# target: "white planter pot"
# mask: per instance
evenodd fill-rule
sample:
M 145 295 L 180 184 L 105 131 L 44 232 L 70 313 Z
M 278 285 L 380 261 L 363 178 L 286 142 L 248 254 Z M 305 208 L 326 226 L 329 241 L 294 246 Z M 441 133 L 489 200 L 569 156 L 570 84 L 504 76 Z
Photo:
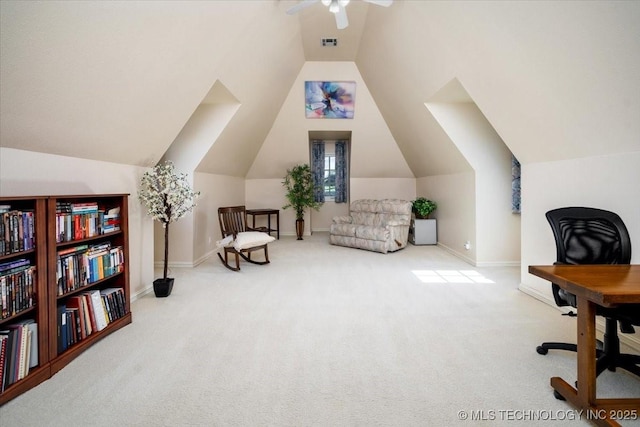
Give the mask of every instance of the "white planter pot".
M 415 245 L 432 245 L 437 244 L 437 228 L 436 219 L 412 219 L 409 234 L 409 241 Z

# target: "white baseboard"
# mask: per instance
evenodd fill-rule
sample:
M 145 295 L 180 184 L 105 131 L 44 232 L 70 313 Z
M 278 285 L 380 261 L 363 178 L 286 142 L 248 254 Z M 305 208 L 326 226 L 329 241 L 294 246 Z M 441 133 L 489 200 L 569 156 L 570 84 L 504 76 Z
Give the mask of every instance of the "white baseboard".
M 438 241 L 437 246 L 438 246 L 455 256 L 472 265 L 476 267 L 521 267 L 521 261 L 483 261 L 479 262 L 470 258 L 463 253 L 453 249 L 439 242 Z
M 471 258 L 468 257 L 462 253 L 451 248 L 439 242 L 438 241 L 437 246 L 443 249 L 453 255 L 461 259 L 471 265 L 476 266 L 476 261 Z
M 479 267 L 520 267 L 522 262 L 518 261 L 490 261 L 488 262 L 476 262 L 476 266 Z
M 215 253 L 217 251 L 211 251 L 196 260 L 193 263 L 189 262 L 169 262 L 168 265 L 169 268 L 191 268 L 195 267 L 203 262 Z M 161 269 L 165 266 L 163 262 L 154 262 L 154 267 Z
M 153 290 L 153 286 L 151 283 L 151 285 L 143 289 L 143 290 L 131 295 L 131 299 L 130 302 L 132 302 L 152 292 Z
M 190 262 L 169 262 L 168 265 L 169 268 L 175 267 L 178 268 L 187 268 L 194 267 L 195 264 Z M 162 269 L 164 267 L 164 263 L 161 261 L 157 261 L 155 262 L 154 263 L 154 267 Z
M 215 255 L 218 251 L 217 248 L 216 250 L 212 250 L 208 252 L 196 260 L 195 261 L 193 267 L 195 267 L 199 265 L 211 257 Z

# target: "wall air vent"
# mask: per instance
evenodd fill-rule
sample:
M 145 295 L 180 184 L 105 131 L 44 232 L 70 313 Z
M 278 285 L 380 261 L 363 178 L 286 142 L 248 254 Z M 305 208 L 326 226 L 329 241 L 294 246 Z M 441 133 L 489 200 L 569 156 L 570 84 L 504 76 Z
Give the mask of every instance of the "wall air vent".
M 337 46 L 337 39 L 335 38 L 322 38 L 322 46 Z

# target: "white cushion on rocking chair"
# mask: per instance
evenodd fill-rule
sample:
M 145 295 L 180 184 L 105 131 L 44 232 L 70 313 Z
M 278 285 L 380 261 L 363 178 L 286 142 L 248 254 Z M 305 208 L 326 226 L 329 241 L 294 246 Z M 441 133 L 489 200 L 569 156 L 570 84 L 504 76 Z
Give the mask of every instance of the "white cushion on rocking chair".
M 264 232 L 252 231 L 238 233 L 235 240 L 233 244 L 234 248 L 238 251 L 266 244 L 272 242 L 276 238 Z

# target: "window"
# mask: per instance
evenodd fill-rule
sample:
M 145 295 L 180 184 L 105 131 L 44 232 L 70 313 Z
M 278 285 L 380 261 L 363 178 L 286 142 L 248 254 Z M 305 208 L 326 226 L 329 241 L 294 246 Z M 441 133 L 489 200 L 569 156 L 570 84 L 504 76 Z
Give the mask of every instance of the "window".
M 334 153 L 326 153 L 324 161 L 324 192 L 325 198 L 335 198 L 336 182 L 336 161 Z
M 512 157 L 512 212 L 516 214 L 521 214 L 521 166 L 519 162 L 512 153 L 511 159 Z
M 310 146 L 311 167 L 315 186 L 314 197 L 317 202 L 332 201 L 336 203 L 346 203 L 348 199 L 349 171 L 348 158 L 349 140 L 311 140 Z

